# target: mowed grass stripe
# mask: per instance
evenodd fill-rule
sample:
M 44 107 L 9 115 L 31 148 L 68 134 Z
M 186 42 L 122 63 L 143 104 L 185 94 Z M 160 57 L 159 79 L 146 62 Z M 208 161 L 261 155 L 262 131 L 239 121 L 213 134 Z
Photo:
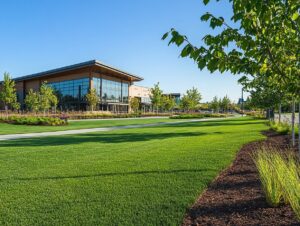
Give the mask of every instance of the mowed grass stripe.
M 68 130 L 84 129 L 93 128 L 111 127 L 116 126 L 136 125 L 147 124 L 165 122 L 170 122 L 179 121 L 174 119 L 164 118 L 148 118 L 150 119 L 144 118 L 146 119 L 132 119 L 110 120 L 88 120 L 74 121 L 70 121 L 68 125 L 64 126 L 48 126 L 20 125 L 16 125 L 4 123 L 0 123 L 0 135 L 11 134 L 22 134 L 26 133 L 45 132 L 63 131 Z
M 185 211 L 212 180 L 217 176 L 219 172 L 231 163 L 236 153 L 242 145 L 248 142 L 265 138 L 259 132 L 267 128 L 264 121 L 241 118 L 222 121 L 198 122 L 147 128 L 121 130 L 112 132 L 83 134 L 78 135 L 0 142 L 0 224 L 17 225 L 177 225 L 181 223 Z

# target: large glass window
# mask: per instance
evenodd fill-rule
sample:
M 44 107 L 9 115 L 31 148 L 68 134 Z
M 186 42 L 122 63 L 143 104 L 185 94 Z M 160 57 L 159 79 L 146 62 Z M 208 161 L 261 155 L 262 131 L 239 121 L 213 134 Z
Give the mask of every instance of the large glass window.
M 105 102 L 122 102 L 122 98 L 121 100 L 122 94 L 122 83 L 114 81 L 103 79 L 102 80 L 102 101 Z
M 99 78 L 95 78 L 94 76 L 93 81 L 93 86 L 99 98 L 101 94 L 101 93 L 100 89 L 101 91 L 101 79 Z
M 128 103 L 129 91 L 129 84 L 127 83 L 122 83 L 122 99 L 124 100 L 121 100 L 125 103 Z
M 84 101 L 85 96 L 88 92 L 89 88 L 89 78 L 81 78 L 83 79 L 69 80 L 57 82 L 52 82 L 48 83 L 55 91 L 61 104 L 63 104 L 69 102 L 79 102 Z
M 128 103 L 129 89 L 129 84 L 105 79 L 95 78 L 94 76 L 93 81 L 93 86 L 96 91 L 96 92 L 99 97 L 102 95 L 101 99 L 103 103 L 112 102 L 119 102 Z M 101 84 L 101 79 L 102 81 L 102 87 Z M 101 86 L 102 88 L 102 93 L 101 90 Z

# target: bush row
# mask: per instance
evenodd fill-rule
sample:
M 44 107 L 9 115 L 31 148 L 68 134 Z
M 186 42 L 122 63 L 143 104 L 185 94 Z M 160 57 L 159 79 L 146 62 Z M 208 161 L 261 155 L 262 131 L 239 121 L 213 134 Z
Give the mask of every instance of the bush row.
M 300 167 L 299 162 L 296 156 L 291 152 L 284 152 L 287 154 L 282 154 L 277 150 L 273 148 L 266 148 L 261 150 L 254 154 L 254 161 L 257 167 L 264 192 L 265 192 L 266 200 L 270 206 L 275 207 L 281 204 L 289 204 L 294 212 L 299 221 L 300 219 L 300 177 L 299 175 L 300 171 Z
M 292 129 L 291 125 L 285 122 L 280 122 L 282 123 L 276 122 L 269 122 L 269 126 L 274 130 L 280 134 L 285 135 L 290 134 L 292 133 Z M 299 130 L 299 129 L 296 125 L 295 127 L 295 131 L 296 135 L 298 134 Z
M 171 118 L 169 119 L 195 119 L 208 118 L 212 117 L 214 118 L 218 118 L 232 116 L 232 114 L 208 114 L 198 113 L 196 114 L 181 114 L 169 117 Z
M 132 118 L 145 117 L 164 116 L 170 116 L 173 114 L 169 113 L 145 113 L 147 114 L 141 113 L 133 113 L 121 114 L 103 113 L 87 113 L 83 114 L 67 114 L 68 118 L 71 119 L 100 119 L 119 118 Z
M 261 112 L 252 111 L 250 112 L 244 112 L 244 114 L 246 114 L 248 116 L 255 117 L 253 118 L 260 119 L 266 119 L 266 115 L 265 114 Z
M 53 126 L 57 126 L 66 125 L 68 124 L 66 120 L 63 120 L 59 118 L 51 117 L 33 117 L 35 116 L 29 117 L 28 116 L 26 117 L 10 116 L 6 118 L 0 118 L 0 122 L 9 123 L 7 124 L 26 125 L 34 125 Z

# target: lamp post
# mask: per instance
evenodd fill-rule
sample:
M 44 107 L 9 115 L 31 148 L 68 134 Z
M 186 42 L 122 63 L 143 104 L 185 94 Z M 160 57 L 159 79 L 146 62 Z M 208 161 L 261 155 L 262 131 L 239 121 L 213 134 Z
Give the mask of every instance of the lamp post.
M 243 93 L 243 89 L 242 87 L 242 91 L 241 95 L 242 93 L 241 100 L 241 104 L 242 118 L 244 115 L 244 104 Z

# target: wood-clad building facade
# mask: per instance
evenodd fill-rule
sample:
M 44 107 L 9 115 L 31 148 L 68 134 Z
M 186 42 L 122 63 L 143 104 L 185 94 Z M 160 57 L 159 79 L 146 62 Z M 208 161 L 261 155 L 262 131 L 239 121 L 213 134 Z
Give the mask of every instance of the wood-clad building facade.
M 58 108 L 62 110 L 87 110 L 87 105 L 85 96 L 91 88 L 95 89 L 99 98 L 99 104 L 97 108 L 103 110 L 125 112 L 129 110 L 129 94 L 130 86 L 135 82 L 143 80 L 141 77 L 125 72 L 121 70 L 104 64 L 96 60 L 93 60 L 81 63 L 55 69 L 43 72 L 15 78 L 18 100 L 23 108 L 25 107 L 24 102 L 24 98 L 30 89 L 39 90 L 42 83 L 46 81 L 54 89 L 59 100 Z

